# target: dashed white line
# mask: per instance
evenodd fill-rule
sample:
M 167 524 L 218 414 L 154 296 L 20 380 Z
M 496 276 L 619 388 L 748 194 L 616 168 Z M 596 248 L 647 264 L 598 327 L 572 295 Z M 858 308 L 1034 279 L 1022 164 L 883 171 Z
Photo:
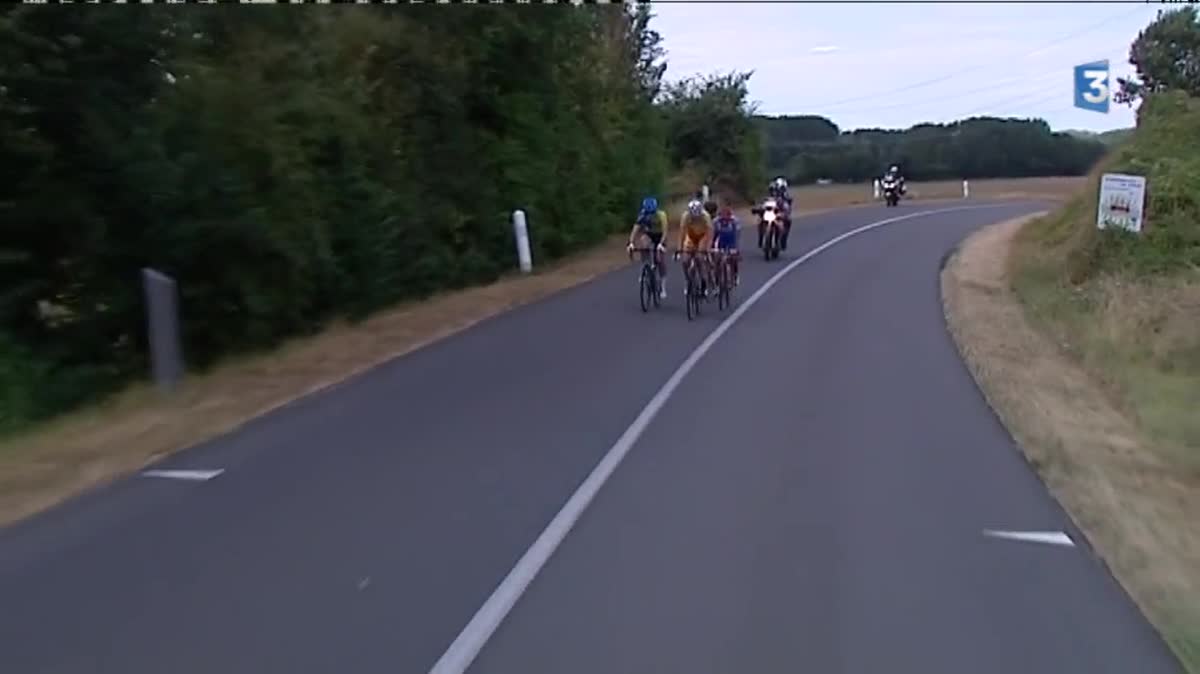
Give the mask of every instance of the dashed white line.
M 986 536 L 1011 540 L 1074 547 L 1074 541 L 1065 533 L 1061 531 L 1017 531 L 985 529 L 982 533 Z
M 175 470 L 155 469 L 141 472 L 142 477 L 149 477 L 193 481 L 205 481 L 213 479 L 223 473 L 225 469 L 205 470 Z
M 618 439 L 490 596 L 430 670 L 430 674 L 461 674 L 465 672 L 534 578 L 540 571 L 594 497 L 685 377 L 722 336 L 769 290 L 793 269 L 842 241 L 886 225 L 919 217 L 951 212 L 1003 207 L 1011 203 L 952 207 L 906 214 L 867 224 L 832 238 L 792 261 L 773 275 L 721 322 L 685 360 L 653 397 L 633 422 Z

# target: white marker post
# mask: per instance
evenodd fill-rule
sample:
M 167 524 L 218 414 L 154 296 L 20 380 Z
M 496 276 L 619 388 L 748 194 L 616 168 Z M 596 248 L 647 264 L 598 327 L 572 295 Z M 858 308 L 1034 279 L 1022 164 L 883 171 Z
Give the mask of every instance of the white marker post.
M 962 186 L 963 196 L 964 199 L 969 198 L 969 185 L 968 181 L 964 179 L 962 182 Z
M 877 177 L 873 182 L 873 199 L 879 199 L 881 194 L 881 182 Z
M 532 265 L 530 247 L 525 212 L 518 209 L 513 212 L 512 218 L 517 250 L 518 259 L 520 268 L 523 273 L 530 273 L 532 269 Z
M 710 188 L 706 183 L 702 188 L 703 201 L 708 203 L 710 195 Z

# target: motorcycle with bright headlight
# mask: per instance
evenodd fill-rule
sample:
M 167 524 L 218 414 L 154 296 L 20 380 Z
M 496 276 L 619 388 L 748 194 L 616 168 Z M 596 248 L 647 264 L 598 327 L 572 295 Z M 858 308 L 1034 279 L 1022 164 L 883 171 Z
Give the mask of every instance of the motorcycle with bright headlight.
M 760 207 L 752 209 L 752 213 L 759 216 L 759 235 L 760 247 L 763 251 L 765 260 L 773 260 L 779 256 L 784 223 L 783 214 L 776 199 L 768 197 Z
M 892 207 L 897 206 L 900 200 L 900 186 L 897 179 L 889 176 L 884 178 L 881 182 L 881 190 L 887 207 Z

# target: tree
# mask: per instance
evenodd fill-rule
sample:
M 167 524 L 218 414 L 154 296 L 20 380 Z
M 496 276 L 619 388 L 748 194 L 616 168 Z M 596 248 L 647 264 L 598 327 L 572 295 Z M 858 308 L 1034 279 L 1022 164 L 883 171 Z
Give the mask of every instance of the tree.
M 1156 19 L 1140 32 L 1130 48 L 1129 59 L 1137 71 L 1137 79 L 1119 79 L 1116 101 L 1129 104 L 1150 94 L 1166 90 L 1180 90 L 1191 96 L 1200 96 L 1200 14 L 1194 6 L 1172 11 L 1160 11 Z
M 695 165 L 706 175 L 712 175 L 717 183 L 728 187 L 747 198 L 762 179 L 762 137 L 753 121 L 754 105 L 748 101 L 748 84 L 753 72 L 733 72 L 685 79 L 665 86 L 659 103 L 666 122 L 670 156 L 675 166 Z

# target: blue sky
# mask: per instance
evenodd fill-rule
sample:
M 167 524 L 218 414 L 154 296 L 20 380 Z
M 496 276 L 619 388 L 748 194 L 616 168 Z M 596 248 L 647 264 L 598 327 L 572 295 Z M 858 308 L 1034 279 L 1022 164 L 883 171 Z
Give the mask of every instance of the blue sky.
M 1109 59 L 1112 80 L 1134 72 L 1127 60 L 1129 45 L 1164 6 L 1160 4 L 1123 3 L 995 4 L 909 4 L 697 2 L 655 2 L 652 26 L 662 34 L 668 54 L 667 80 L 703 73 L 754 70 L 749 93 L 763 114 L 822 114 L 844 129 L 868 127 L 903 128 L 922 122 L 946 122 L 977 114 L 1045 118 L 1053 128 L 1104 130 L 1134 125 L 1134 113 L 1127 106 L 1113 104 L 1108 115 L 1075 109 L 1073 105 L 1073 67 L 1081 63 Z

